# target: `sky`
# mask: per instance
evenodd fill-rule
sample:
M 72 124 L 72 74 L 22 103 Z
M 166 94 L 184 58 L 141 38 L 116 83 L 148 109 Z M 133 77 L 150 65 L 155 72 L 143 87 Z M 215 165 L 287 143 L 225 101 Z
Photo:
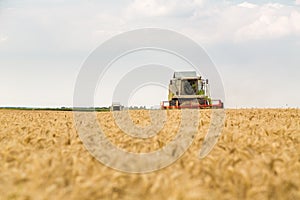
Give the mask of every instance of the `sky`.
M 190 38 L 200 45 L 212 60 L 222 79 L 225 95 L 225 106 L 229 108 L 271 108 L 300 107 L 300 0 L 256 0 L 250 1 L 230 0 L 126 0 L 104 1 L 88 0 L 84 1 L 74 0 L 0 0 L 0 107 L 9 106 L 52 107 L 73 106 L 74 87 L 81 67 L 92 51 L 105 41 L 119 34 L 136 29 L 151 27 L 173 30 Z M 185 63 L 175 58 L 170 59 L 168 55 L 145 52 L 124 58 L 121 64 L 116 63 L 112 72 L 105 78 L 109 86 L 103 91 L 95 91 L 95 106 L 107 106 L 111 104 L 114 88 L 123 75 L 118 73 L 118 66 L 129 67 L 138 59 L 142 62 L 161 55 L 164 60 L 172 60 L 171 64 L 177 70 L 190 69 Z M 147 85 L 133 91 L 128 105 L 159 105 L 160 101 L 167 100 L 167 91 L 166 87 L 155 85 Z M 172 77 L 171 73 L 166 82 Z

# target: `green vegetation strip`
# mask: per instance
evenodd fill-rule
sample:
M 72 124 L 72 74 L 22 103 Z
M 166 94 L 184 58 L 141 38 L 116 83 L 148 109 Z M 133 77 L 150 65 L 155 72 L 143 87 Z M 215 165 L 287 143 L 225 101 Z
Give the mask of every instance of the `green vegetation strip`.
M 82 107 L 72 108 L 68 107 L 54 108 L 41 108 L 23 107 L 0 107 L 0 109 L 15 110 L 26 110 L 49 111 L 92 111 L 103 112 L 108 111 L 111 109 L 107 107 L 94 107 L 96 108 L 90 107 Z

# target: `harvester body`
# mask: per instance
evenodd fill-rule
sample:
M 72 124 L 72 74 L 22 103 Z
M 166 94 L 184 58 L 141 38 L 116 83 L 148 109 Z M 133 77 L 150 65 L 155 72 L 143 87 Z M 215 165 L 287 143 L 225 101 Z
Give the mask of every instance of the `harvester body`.
M 194 71 L 185 71 L 181 72 L 175 72 L 172 79 L 170 80 L 169 89 L 168 101 L 163 101 L 161 104 L 162 109 L 171 109 L 192 108 L 223 108 L 223 102 L 220 100 L 212 100 L 210 96 L 209 83 L 207 79 L 203 79 Z

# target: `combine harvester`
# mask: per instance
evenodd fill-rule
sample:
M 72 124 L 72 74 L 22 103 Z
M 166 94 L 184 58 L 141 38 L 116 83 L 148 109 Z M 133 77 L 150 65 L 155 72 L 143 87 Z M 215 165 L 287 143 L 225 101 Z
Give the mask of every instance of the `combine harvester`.
M 213 100 L 210 95 L 208 79 L 202 79 L 201 76 L 197 76 L 197 73 L 194 71 L 184 71 L 182 72 L 175 72 L 171 81 L 170 79 L 169 90 L 168 101 L 163 101 L 161 104 L 161 109 L 176 109 L 191 108 L 210 109 L 214 108 L 219 109 L 224 107 L 222 100 Z

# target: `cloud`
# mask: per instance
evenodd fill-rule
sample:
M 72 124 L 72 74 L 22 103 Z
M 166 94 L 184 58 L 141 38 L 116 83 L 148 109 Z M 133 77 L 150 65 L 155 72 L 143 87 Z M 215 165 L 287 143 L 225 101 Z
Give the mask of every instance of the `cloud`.
M 250 3 L 246 2 L 242 2 L 244 3 L 238 4 L 239 7 L 249 8 L 252 9 L 250 8 L 255 8 L 258 6 L 255 4 Z
M 90 1 L 83 3 L 80 1 L 65 3 L 57 5 L 49 1 L 47 5 L 35 0 L 28 0 L 14 6 L 12 2 L 9 8 L 3 8 L 1 11 L 1 20 L 0 33 L 5 33 L 5 36 L 0 36 L 1 45 L 0 52 L 24 53 L 40 53 L 42 48 L 45 55 L 53 53 L 56 54 L 75 52 L 89 52 L 99 44 L 109 38 L 119 33 L 137 28 L 150 27 L 159 27 L 174 30 L 184 34 L 205 45 L 227 42 L 246 42 L 254 40 L 275 39 L 287 36 L 299 36 L 300 30 L 300 12 L 297 6 L 289 6 L 277 3 L 259 4 L 250 3 L 246 1 L 242 3 L 228 3 L 228 1 L 217 2 L 204 0 L 163 0 L 159 1 L 151 0 L 143 0 L 104 2 Z
M 126 16 L 130 18 L 139 17 L 172 17 L 189 16 L 193 14 L 197 9 L 203 6 L 204 2 L 204 0 L 186 0 L 182 1 L 178 0 L 163 0 L 159 1 L 153 0 L 144 0 L 142 1 L 138 0 L 134 0 L 133 3 L 128 6 L 126 14 L 128 15 Z
M 13 54 L 21 54 L 19 55 L 29 54 L 36 55 L 43 51 L 43 55 L 58 54 L 69 54 L 81 52 L 90 52 L 99 42 L 104 40 L 119 32 L 122 25 L 122 18 L 118 13 L 119 9 L 114 7 L 116 13 L 109 12 L 112 6 L 102 7 L 93 3 L 88 3 L 72 2 L 71 4 L 55 6 L 57 5 L 48 6 L 38 2 L 30 5 L 24 2 L 15 8 L 2 8 L 1 19 L 0 33 L 5 33 L 10 40 L 0 47 L 0 53 Z M 0 40 L 8 39 L 1 35 Z
M 176 0 L 169 0 L 157 1 L 151 0 L 139 1 L 135 0 L 127 7 L 125 17 L 127 24 L 138 24 L 137 27 L 146 26 L 151 26 L 162 27 L 176 30 L 193 38 L 205 44 L 209 44 L 228 41 L 239 42 L 247 42 L 253 40 L 275 39 L 287 36 L 299 36 L 299 9 L 295 6 L 290 6 L 278 3 L 262 3 L 258 4 L 250 3 L 246 1 L 238 4 L 226 1 L 217 3 L 212 1 L 208 2 L 203 0 L 199 1 L 185 0 L 180 1 Z
M 7 36 L 1 35 L 0 36 L 0 42 L 4 42 L 9 38 Z
M 257 11 L 259 14 L 253 19 L 251 23 L 245 24 L 238 29 L 235 35 L 237 41 L 260 39 L 274 39 L 286 36 L 300 36 L 300 22 L 299 24 L 300 16 L 300 12 L 296 10 L 289 7 L 286 7 L 282 5 L 272 4 L 267 4 L 260 7 Z
M 298 5 L 300 5 L 300 0 L 295 0 L 295 4 Z

